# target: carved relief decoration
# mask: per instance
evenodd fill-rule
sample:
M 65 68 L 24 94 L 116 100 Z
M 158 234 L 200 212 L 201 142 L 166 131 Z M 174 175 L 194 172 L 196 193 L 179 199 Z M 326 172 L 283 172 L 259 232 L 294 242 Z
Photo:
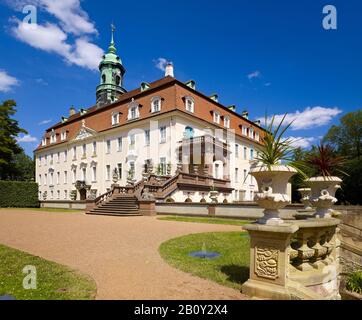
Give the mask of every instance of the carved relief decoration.
M 279 250 L 273 248 L 267 247 L 255 247 L 255 272 L 257 276 L 269 279 L 274 279 L 278 278 L 278 258 Z

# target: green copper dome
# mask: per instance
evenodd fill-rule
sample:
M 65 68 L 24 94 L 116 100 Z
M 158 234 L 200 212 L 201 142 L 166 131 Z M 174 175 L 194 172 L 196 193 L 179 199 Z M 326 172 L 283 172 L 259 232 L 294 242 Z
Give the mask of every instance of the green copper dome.
M 114 35 L 115 28 L 112 24 L 112 29 L 111 42 L 108 49 L 108 53 L 105 54 L 99 66 L 100 74 L 101 75 L 100 84 L 97 88 L 97 105 L 100 106 L 112 103 L 116 101 L 120 95 L 127 91 L 123 88 L 123 77 L 125 73 L 125 69 L 120 58 L 117 54 L 117 50 L 115 46 Z

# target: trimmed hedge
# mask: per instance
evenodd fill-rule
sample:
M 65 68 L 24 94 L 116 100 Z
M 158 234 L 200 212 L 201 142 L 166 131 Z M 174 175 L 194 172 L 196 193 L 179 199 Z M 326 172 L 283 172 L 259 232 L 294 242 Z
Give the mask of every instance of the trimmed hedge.
M 24 208 L 31 207 L 39 207 L 38 192 L 38 187 L 37 183 L 31 182 L 2 181 L 0 181 L 0 207 L 19 207 L 17 208 L 24 207 Z

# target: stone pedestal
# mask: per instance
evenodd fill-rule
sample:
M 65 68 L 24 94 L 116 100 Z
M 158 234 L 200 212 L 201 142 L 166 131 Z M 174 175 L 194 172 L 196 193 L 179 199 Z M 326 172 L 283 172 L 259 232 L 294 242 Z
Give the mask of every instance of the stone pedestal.
M 255 223 L 242 227 L 249 232 L 251 240 L 250 251 L 250 277 L 248 281 L 242 285 L 242 292 L 250 296 L 254 297 L 270 299 L 289 299 L 290 297 L 286 285 L 288 276 L 289 258 L 289 254 L 288 249 L 291 237 L 298 229 L 297 225 L 285 224 L 279 226 L 265 225 Z
M 155 201 L 153 200 L 139 200 L 139 211 L 141 215 L 146 216 L 156 216 L 157 212 L 156 214 Z
M 217 203 L 211 203 L 210 205 L 209 203 L 208 210 L 208 215 L 210 216 L 215 217 L 216 213 L 216 209 Z

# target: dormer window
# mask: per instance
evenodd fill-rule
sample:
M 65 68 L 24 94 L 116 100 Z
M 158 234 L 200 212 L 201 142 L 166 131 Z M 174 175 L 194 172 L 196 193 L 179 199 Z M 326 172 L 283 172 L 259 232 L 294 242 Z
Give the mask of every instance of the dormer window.
M 161 98 L 159 97 L 154 97 L 153 99 L 152 97 L 151 104 L 151 111 L 152 113 L 161 111 Z
M 224 127 L 226 128 L 230 128 L 230 118 L 227 116 L 225 116 L 224 119 Z
M 133 120 L 139 118 L 139 105 L 134 101 L 132 101 L 129 106 L 128 115 L 128 120 Z
M 259 141 L 260 139 L 259 132 L 255 132 L 255 140 Z
M 67 132 L 66 131 L 62 131 L 61 134 L 61 141 L 65 141 L 67 138 Z
M 214 123 L 215 123 L 219 124 L 220 122 L 220 114 L 216 111 L 214 111 L 213 114 L 213 119 Z
M 247 127 L 246 126 L 242 126 L 242 134 L 246 136 L 247 134 Z
M 42 146 L 46 146 L 46 139 L 45 136 L 42 140 Z
M 250 138 L 254 138 L 254 129 L 253 128 L 249 128 L 249 136 Z
M 54 130 L 53 129 L 50 137 L 50 143 L 56 143 L 56 134 Z
M 194 111 L 194 99 L 192 97 L 188 96 L 189 97 L 185 97 L 185 103 L 186 111 L 193 113 Z
M 118 112 L 116 113 L 112 113 L 112 126 L 119 124 L 119 114 Z

